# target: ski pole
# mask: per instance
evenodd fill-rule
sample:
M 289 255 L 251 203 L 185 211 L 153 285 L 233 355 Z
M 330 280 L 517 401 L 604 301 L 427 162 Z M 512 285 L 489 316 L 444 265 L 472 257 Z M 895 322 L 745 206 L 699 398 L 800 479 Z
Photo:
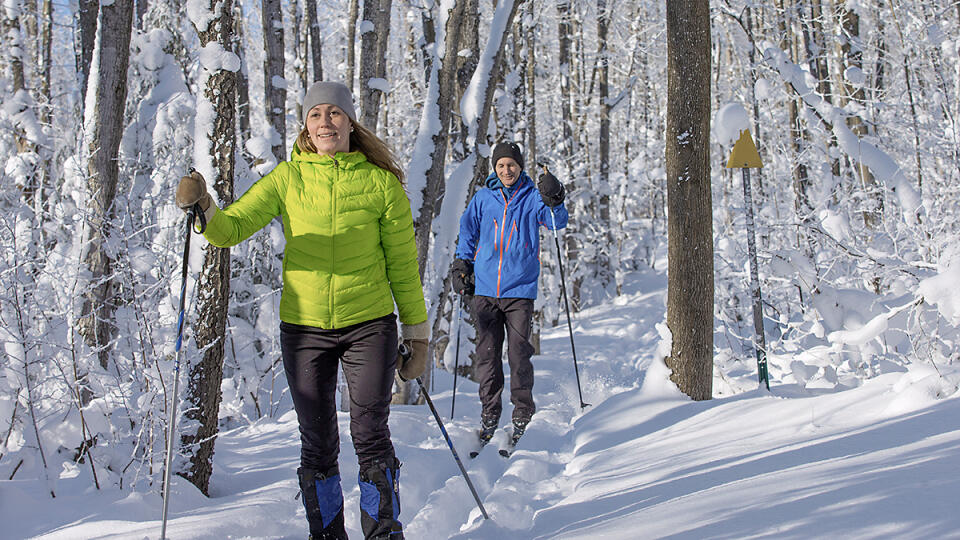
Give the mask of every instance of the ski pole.
M 591 405 L 584 402 L 582 392 L 576 355 L 574 337 L 572 327 L 569 304 L 566 291 L 564 271 L 562 261 L 562 256 L 559 241 L 554 213 L 552 207 L 548 207 L 550 211 L 553 233 L 558 256 L 558 266 L 560 274 L 562 287 L 562 294 L 564 301 L 570 341 L 580 402 L 581 410 Z M 541 163 L 544 173 L 549 173 L 547 166 Z
M 490 519 L 471 480 L 455 448 L 453 443 L 446 430 L 440 416 L 437 411 L 422 381 L 421 377 L 417 377 L 416 380 L 423 395 L 436 421 L 471 492 L 484 519 Z M 411 352 L 402 342 L 399 347 L 399 354 L 406 359 L 410 357 Z
M 453 385 L 453 393 L 451 405 L 451 413 L 450 417 L 452 420 L 454 416 L 457 382 L 457 378 L 459 361 L 460 343 L 462 320 L 462 295 L 458 304 L 457 331 L 454 374 Z
M 197 232 L 201 233 L 205 230 L 206 224 L 203 211 L 196 203 L 187 213 L 185 242 L 182 265 L 181 286 L 177 327 L 177 336 L 175 348 L 175 364 L 171 411 L 168 426 L 167 446 L 165 455 L 164 466 L 162 498 L 162 523 L 160 540 L 165 540 L 165 536 L 168 512 L 171 463 L 174 443 L 176 415 L 178 400 L 179 375 L 182 353 L 182 342 L 185 313 L 186 286 L 188 271 L 188 264 L 191 236 L 195 221 L 199 221 Z

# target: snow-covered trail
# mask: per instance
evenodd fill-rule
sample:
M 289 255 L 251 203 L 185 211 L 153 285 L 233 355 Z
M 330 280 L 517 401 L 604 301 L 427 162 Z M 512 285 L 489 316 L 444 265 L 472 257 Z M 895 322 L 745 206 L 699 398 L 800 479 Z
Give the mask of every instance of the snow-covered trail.
M 803 358 L 772 358 L 773 392 L 754 390 L 694 403 L 675 389 L 662 362 L 653 360 L 660 339 L 654 325 L 665 315 L 663 282 L 636 283 L 634 292 L 576 315 L 574 323 L 584 400 L 594 405 L 581 412 L 565 322 L 542 333 L 542 354 L 534 358 L 538 410 L 512 459 L 504 459 L 495 451 L 507 436 L 503 428 L 476 460 L 467 458 L 480 417 L 476 383 L 459 380 L 456 415 L 450 420 L 452 377 L 438 372 L 433 399 L 491 518 L 484 521 L 427 406 L 395 406 L 390 419 L 394 442 L 401 461 L 401 517 L 410 540 L 713 538 L 960 538 L 960 515 L 954 510 L 960 488 L 960 366 L 918 364 L 864 381 L 854 388 L 805 388 L 788 377 L 787 367 Z M 210 499 L 179 479 L 174 483 L 168 537 L 175 539 L 303 539 L 307 533 L 295 478 L 300 445 L 294 413 L 220 434 Z M 39 481 L 0 482 L 0 518 L 4 538 L 103 538 L 136 540 L 159 537 L 160 496 L 156 493 L 130 493 L 111 488 L 95 491 L 88 482 L 60 481 L 57 499 L 50 499 Z M 348 534 L 359 539 L 357 464 L 349 439 L 347 414 L 341 414 L 341 464 Z M 726 387 L 755 388 L 752 359 L 743 359 L 740 366 L 723 374 Z M 511 409 L 506 397 L 501 427 L 508 426 Z

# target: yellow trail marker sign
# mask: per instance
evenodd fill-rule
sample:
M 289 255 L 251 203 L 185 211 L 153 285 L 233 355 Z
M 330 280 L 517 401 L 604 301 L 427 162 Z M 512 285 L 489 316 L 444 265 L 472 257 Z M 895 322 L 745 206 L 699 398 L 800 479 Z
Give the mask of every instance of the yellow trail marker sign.
M 726 168 L 762 168 L 763 166 L 759 154 L 750 134 L 749 130 L 743 130 L 730 155 Z

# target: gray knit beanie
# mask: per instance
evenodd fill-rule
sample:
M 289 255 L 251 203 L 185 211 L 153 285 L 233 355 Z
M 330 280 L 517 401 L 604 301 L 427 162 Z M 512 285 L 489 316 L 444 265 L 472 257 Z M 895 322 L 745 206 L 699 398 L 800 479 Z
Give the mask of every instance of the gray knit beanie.
M 512 158 L 519 166 L 522 171 L 524 167 L 524 162 L 521 150 L 517 144 L 512 142 L 499 142 L 494 148 L 491 157 L 491 161 L 495 170 L 497 161 L 502 158 L 507 157 Z
M 302 120 L 305 125 L 308 112 L 314 107 L 321 104 L 332 104 L 337 106 L 344 111 L 352 121 L 356 121 L 356 114 L 351 93 L 349 89 L 343 84 L 338 82 L 318 81 L 313 84 L 308 90 L 303 100 L 302 113 Z

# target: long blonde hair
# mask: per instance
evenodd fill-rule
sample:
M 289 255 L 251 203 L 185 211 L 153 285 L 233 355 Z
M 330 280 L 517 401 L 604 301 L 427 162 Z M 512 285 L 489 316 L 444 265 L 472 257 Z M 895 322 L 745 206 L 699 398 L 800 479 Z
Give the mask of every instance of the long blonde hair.
M 352 121 L 353 129 L 350 134 L 350 151 L 361 151 L 371 163 L 394 174 L 400 182 L 404 184 L 405 176 L 389 146 L 374 133 L 356 121 Z M 310 137 L 305 125 L 298 136 L 296 143 L 301 150 L 313 153 L 318 152 Z

